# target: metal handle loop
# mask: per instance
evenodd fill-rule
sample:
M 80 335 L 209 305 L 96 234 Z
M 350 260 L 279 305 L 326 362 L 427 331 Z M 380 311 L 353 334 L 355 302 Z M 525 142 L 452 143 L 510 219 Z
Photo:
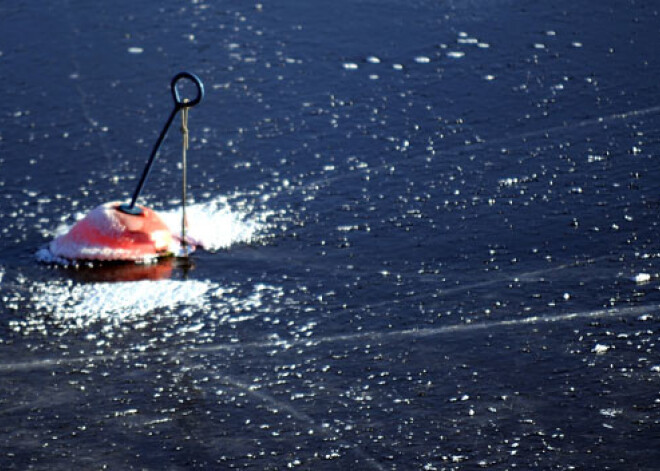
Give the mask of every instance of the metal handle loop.
M 171 85 L 171 89 L 176 108 L 179 109 L 192 107 L 200 103 L 204 96 L 204 86 L 200 79 L 195 74 L 188 72 L 179 72 L 172 80 Z M 195 85 L 197 90 L 197 94 L 195 98 L 191 100 L 181 99 L 179 92 L 177 88 L 177 83 L 182 79 L 186 79 L 192 81 Z

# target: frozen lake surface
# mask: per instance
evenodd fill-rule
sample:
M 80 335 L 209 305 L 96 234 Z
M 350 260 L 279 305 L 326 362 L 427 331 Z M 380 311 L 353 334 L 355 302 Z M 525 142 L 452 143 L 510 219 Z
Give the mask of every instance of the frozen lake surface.
M 660 164 L 660 57 L 657 52 L 660 6 L 652 1 L 592 2 L 434 1 L 238 2 L 93 2 L 54 0 L 0 5 L 0 62 L 4 101 L 0 121 L 0 469 L 454 469 L 657 469 L 660 461 Z M 206 99 L 190 112 L 189 184 L 194 203 L 189 212 L 191 232 L 209 248 L 194 254 L 189 265 L 170 260 L 154 265 L 63 268 L 37 262 L 35 253 L 83 214 L 106 201 L 128 199 L 171 106 L 169 79 L 182 69 L 197 73 L 206 84 Z M 171 131 L 142 196 L 176 226 L 180 201 L 180 134 Z

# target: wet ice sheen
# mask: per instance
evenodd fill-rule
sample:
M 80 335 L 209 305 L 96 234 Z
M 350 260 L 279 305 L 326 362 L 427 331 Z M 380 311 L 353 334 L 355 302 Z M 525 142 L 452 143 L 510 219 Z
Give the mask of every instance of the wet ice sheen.
M 234 293 L 235 289 L 204 280 L 145 280 L 125 282 L 110 282 L 75 284 L 71 283 L 33 283 L 26 287 L 29 294 L 27 300 L 31 306 L 31 314 L 24 319 L 10 321 L 11 328 L 18 332 L 43 332 L 54 329 L 86 329 L 99 321 L 103 327 L 118 327 L 142 320 L 148 314 L 158 310 L 165 310 L 169 312 L 205 312 L 208 319 L 182 327 L 184 331 L 193 332 L 201 330 L 209 319 L 214 323 L 235 323 L 250 320 L 255 316 L 245 314 L 259 308 L 265 298 L 280 296 L 280 288 L 263 284 L 254 285 L 251 293 L 240 297 Z
M 34 299 L 36 309 L 50 312 L 59 320 L 65 323 L 73 320 L 76 325 L 82 327 L 99 320 L 121 321 L 138 317 L 158 308 L 174 308 L 180 306 L 187 306 L 199 309 L 209 302 L 208 293 L 218 286 L 208 282 L 196 280 L 181 281 L 173 280 L 144 280 L 133 282 L 99 283 L 68 285 L 38 284 L 34 286 Z

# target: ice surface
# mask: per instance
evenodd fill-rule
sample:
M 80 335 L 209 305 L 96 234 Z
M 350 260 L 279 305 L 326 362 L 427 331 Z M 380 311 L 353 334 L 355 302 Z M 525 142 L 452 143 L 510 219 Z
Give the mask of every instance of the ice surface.
M 5 20 L 6 106 L 0 134 L 18 145 L 5 146 L 1 159 L 3 251 L 1 361 L 5 453 L 0 468 L 146 468 L 501 469 L 652 469 L 659 456 L 651 441 L 658 426 L 660 259 L 657 240 L 657 136 L 660 108 L 655 105 L 658 65 L 652 44 L 659 20 L 637 3 L 612 3 L 597 9 L 579 4 L 531 4 L 523 11 L 482 2 L 390 2 L 375 16 L 371 3 L 353 2 L 302 8 L 294 2 L 280 2 L 264 16 L 254 4 L 193 2 L 181 7 L 166 1 L 157 10 L 133 1 L 127 8 L 84 9 L 35 6 L 23 1 Z M 189 271 L 175 265 L 168 282 L 98 283 L 102 269 L 65 270 L 36 264 L 30 253 L 53 237 L 42 235 L 106 199 L 126 196 L 171 103 L 167 78 L 148 60 L 136 79 L 125 64 L 162 51 L 172 60 L 192 49 L 203 65 L 198 71 L 212 93 L 192 114 L 190 234 L 205 239 L 227 236 L 215 244 L 224 254 L 197 253 Z M 179 229 L 179 172 L 175 166 L 181 146 L 175 122 L 145 196 Z M 194 210 L 221 192 L 228 195 L 200 221 Z M 107 48 L 107 27 L 122 24 L 120 48 Z M 53 31 L 53 24 L 63 40 L 50 42 L 20 31 Z M 257 282 L 281 285 L 281 295 L 257 290 Z M 35 54 L 6 54 L 13 44 L 22 44 Z M 127 297 L 127 286 L 146 294 L 131 305 Z M 156 24 L 170 33 L 144 41 Z M 630 280 L 639 273 L 651 274 L 645 285 Z M 145 48 L 140 55 L 126 52 L 131 45 Z M 73 100 L 56 100 L 70 88 Z M 465 52 L 464 58 L 447 57 L 450 51 Z

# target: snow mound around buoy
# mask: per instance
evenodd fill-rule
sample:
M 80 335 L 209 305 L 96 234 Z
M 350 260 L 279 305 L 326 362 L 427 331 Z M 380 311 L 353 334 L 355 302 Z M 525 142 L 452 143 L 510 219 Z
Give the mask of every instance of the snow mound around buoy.
M 81 261 L 133 261 L 143 263 L 150 263 L 163 256 L 170 255 L 178 256 L 189 253 L 197 246 L 210 251 L 225 249 L 239 243 L 249 243 L 256 240 L 266 226 L 264 222 L 269 213 L 253 215 L 231 209 L 223 197 L 203 203 L 193 204 L 186 208 L 187 229 L 185 235 L 187 247 L 183 248 L 181 242 L 182 209 L 178 208 L 157 211 L 142 207 L 147 212 L 150 222 L 147 226 L 139 227 L 139 217 L 124 214 L 115 209 L 119 203 L 107 203 L 96 208 L 85 215 L 77 215 L 78 221 L 71 226 L 60 226 L 55 231 L 55 239 L 37 252 L 36 257 L 40 262 L 67 265 Z

